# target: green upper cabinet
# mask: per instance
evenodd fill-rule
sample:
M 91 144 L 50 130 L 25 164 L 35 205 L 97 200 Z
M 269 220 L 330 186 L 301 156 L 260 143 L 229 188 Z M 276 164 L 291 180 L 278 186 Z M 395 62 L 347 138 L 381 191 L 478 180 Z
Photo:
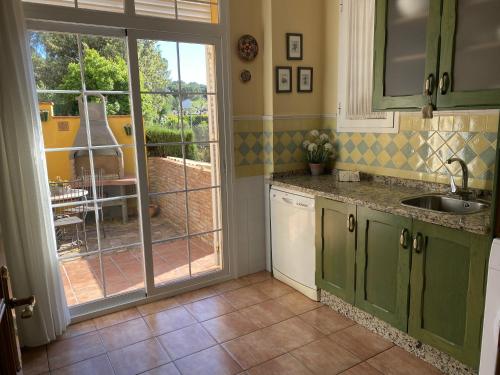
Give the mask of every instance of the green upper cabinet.
M 374 110 L 387 110 L 391 109 L 414 110 L 428 104 L 429 98 L 423 93 L 427 82 L 431 100 L 435 103 L 438 70 L 439 36 L 441 17 L 441 0 L 376 0 L 374 59 L 373 104 Z
M 327 291 L 343 299 L 347 302 L 354 304 L 355 270 L 356 213 L 356 206 L 351 205 L 322 198 L 316 198 L 316 283 L 318 287 Z
M 500 108 L 500 35 L 498 31 L 500 27 L 500 1 L 493 0 L 376 0 L 373 106 L 375 110 L 415 110 L 431 102 L 436 109 L 469 108 Z
M 490 241 L 488 236 L 482 236 L 426 223 L 415 221 L 413 225 L 414 238 L 411 273 L 411 297 L 408 333 L 419 340 L 447 353 L 473 368 L 477 368 L 479 360 L 482 316 L 484 305 L 484 279 Z
M 411 242 L 411 219 L 377 211 L 364 207 L 358 207 L 358 238 L 356 258 L 356 306 L 389 323 L 402 331 L 407 331 Z
M 441 29 L 440 75 L 437 102 L 437 107 L 446 108 L 483 108 L 500 107 L 500 0 L 443 0 L 443 15 Z

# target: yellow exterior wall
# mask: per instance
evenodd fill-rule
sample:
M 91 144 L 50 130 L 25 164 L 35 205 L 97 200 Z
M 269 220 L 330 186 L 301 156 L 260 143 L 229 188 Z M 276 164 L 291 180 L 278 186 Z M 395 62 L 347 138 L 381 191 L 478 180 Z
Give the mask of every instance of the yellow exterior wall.
M 80 117 L 76 116 L 53 116 L 53 110 L 52 103 L 43 102 L 39 105 L 41 111 L 49 111 L 48 121 L 42 121 L 42 127 L 45 149 L 72 147 L 77 133 L 80 127 Z M 125 175 L 135 176 L 135 150 L 132 135 L 128 136 L 124 130 L 124 126 L 131 123 L 131 116 L 108 116 L 109 125 L 118 143 L 131 146 L 122 148 L 124 155 L 124 169 Z M 47 152 L 46 157 L 49 179 L 54 180 L 58 177 L 64 180 L 68 180 L 72 179 L 71 164 L 68 151 L 58 152 Z M 60 130 L 60 126 L 65 130 Z M 64 123 L 68 123 L 66 127 Z

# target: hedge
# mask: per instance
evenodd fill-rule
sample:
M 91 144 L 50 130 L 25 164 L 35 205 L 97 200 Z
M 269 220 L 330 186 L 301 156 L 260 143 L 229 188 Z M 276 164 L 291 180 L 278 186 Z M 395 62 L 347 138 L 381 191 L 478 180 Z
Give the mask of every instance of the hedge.
M 146 142 L 149 144 L 153 143 L 154 144 L 178 142 L 182 142 L 181 131 L 179 130 L 175 130 L 160 126 L 146 126 L 145 128 Z M 181 148 L 177 145 L 164 145 L 160 146 L 148 147 L 148 156 L 165 157 L 169 156 L 182 158 L 182 153 Z M 197 160 L 197 154 L 195 145 L 186 145 L 186 159 Z M 184 131 L 184 138 L 185 142 L 191 142 L 193 139 L 193 131 L 186 129 Z

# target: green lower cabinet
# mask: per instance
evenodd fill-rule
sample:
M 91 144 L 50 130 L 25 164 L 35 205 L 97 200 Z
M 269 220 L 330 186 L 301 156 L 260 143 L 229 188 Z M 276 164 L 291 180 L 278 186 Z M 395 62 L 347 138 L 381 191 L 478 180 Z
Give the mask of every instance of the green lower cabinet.
M 354 304 L 355 268 L 356 214 L 356 206 L 351 205 L 322 198 L 316 198 L 316 283 L 318 287 L 327 291 L 343 299 L 349 303 Z
M 449 354 L 465 364 L 477 369 L 479 362 L 482 320 L 484 305 L 484 286 L 485 272 L 490 242 L 489 237 L 415 221 L 413 227 L 414 241 L 411 272 L 411 297 L 408 333 L 417 339 Z
M 412 223 L 411 219 L 377 211 L 364 207 L 358 207 L 358 239 L 356 257 L 356 292 L 355 305 L 365 311 L 389 323 L 402 331 L 407 331 L 411 245 L 411 235 Z

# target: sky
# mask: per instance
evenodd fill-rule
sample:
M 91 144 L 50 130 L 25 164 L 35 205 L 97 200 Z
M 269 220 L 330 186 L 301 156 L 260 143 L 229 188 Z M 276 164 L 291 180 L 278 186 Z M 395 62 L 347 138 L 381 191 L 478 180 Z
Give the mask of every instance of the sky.
M 181 70 L 180 70 L 182 82 L 183 81 L 187 83 L 194 82 L 206 85 L 206 73 L 205 50 L 205 46 L 200 44 L 183 43 L 179 43 L 179 50 Z M 162 56 L 167 59 L 169 65 L 170 77 L 173 81 L 178 80 L 177 50 L 175 42 L 169 42 L 161 41 L 159 43 Z

